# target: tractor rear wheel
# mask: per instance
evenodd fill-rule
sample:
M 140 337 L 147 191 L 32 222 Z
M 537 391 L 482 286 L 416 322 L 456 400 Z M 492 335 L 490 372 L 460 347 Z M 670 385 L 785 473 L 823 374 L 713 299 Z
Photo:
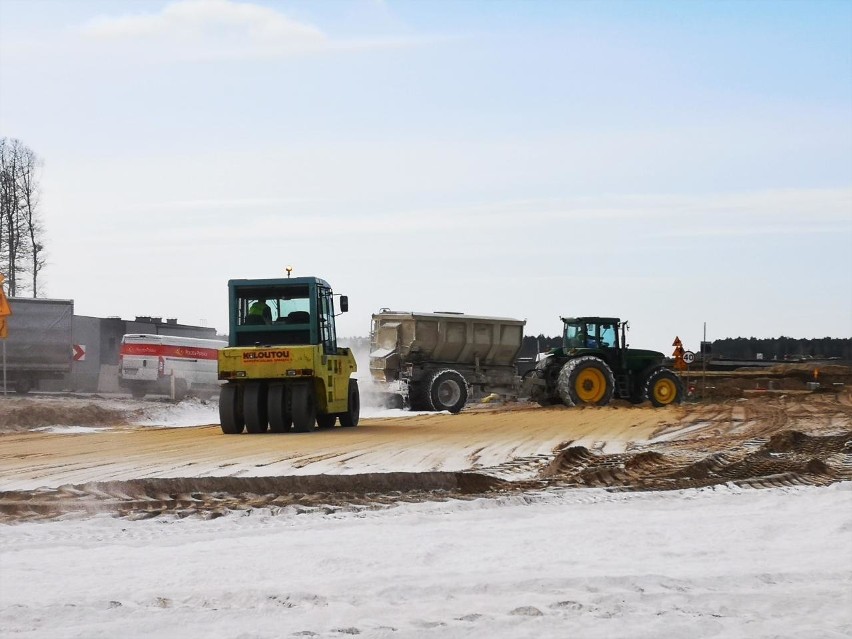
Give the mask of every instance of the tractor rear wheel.
M 312 383 L 302 383 L 293 385 L 292 392 L 292 406 L 293 428 L 294 432 L 311 432 L 314 428 L 316 421 L 316 400 L 314 391 L 314 387 Z
M 270 430 L 276 433 L 284 433 L 290 430 L 292 422 L 292 418 L 288 401 L 287 385 L 283 384 L 273 384 L 269 386 L 267 396 L 267 408 Z
M 661 407 L 673 404 L 678 404 L 682 402 L 684 393 L 682 383 L 679 377 L 674 373 L 667 369 L 658 369 L 649 376 L 645 384 L 643 395 L 656 407 Z
M 224 434 L 239 434 L 243 432 L 244 426 L 244 421 L 240 388 L 235 384 L 228 383 L 222 386 L 220 390 L 219 407 L 220 425 Z
M 268 428 L 267 397 L 267 385 L 261 382 L 255 382 L 246 384 L 243 395 L 243 407 L 247 432 L 254 434 L 265 433 Z
M 566 406 L 585 405 L 594 405 L 601 406 L 609 404 L 613 396 L 615 383 L 612 371 L 605 361 L 595 356 L 583 356 L 568 361 L 560 370 L 557 382 L 558 393 Z
M 349 381 L 348 393 L 347 412 L 339 414 L 339 419 L 341 427 L 354 427 L 358 425 L 360 414 L 360 395 L 357 380 L 351 379 Z
M 468 399 L 468 389 L 467 384 L 463 376 L 455 370 L 446 369 L 437 372 L 433 375 L 428 385 L 431 402 L 435 411 L 448 411 L 455 414 L 461 411 Z

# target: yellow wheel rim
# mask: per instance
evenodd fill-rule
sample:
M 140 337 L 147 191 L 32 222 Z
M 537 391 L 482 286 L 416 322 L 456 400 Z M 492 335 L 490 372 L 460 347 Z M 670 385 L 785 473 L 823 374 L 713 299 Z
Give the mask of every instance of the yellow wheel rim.
M 584 403 L 596 403 L 603 399 L 606 392 L 606 380 L 603 372 L 595 368 L 589 367 L 579 372 L 575 380 L 574 389 L 578 400 Z
M 672 403 L 675 399 L 677 395 L 677 390 L 675 382 L 672 379 L 659 379 L 654 385 L 653 394 L 654 399 L 660 404 L 666 405 Z

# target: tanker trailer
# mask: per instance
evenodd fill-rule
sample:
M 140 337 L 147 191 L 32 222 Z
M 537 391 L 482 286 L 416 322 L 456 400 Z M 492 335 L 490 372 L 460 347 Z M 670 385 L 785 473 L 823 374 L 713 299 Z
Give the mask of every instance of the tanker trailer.
M 370 364 L 371 378 L 383 392 L 397 399 L 396 404 L 406 406 L 412 410 L 429 410 L 459 412 L 469 400 L 476 401 L 491 394 L 516 396 L 520 384 L 515 363 L 522 345 L 524 320 L 478 316 L 449 312 L 421 313 L 383 310 L 372 317 Z

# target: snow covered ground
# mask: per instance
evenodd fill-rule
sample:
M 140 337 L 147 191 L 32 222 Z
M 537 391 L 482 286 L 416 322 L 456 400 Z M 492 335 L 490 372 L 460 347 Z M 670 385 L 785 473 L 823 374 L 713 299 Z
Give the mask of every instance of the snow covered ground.
M 559 491 L 464 501 L 409 503 L 382 509 L 255 510 L 211 520 L 160 518 L 138 521 L 102 517 L 4 525 L 0 534 L 0 634 L 19 637 L 162 637 L 249 638 L 350 636 L 408 638 L 641 637 L 852 637 L 852 484 L 845 482 L 822 488 L 743 490 L 732 487 L 677 492 L 613 493 L 595 489 Z
M 113 412 L 118 415 L 127 415 L 130 425 L 157 427 L 184 427 L 219 424 L 218 399 L 206 400 L 189 398 L 179 402 L 173 402 L 163 397 L 153 397 L 143 400 L 137 400 L 118 395 L 94 399 L 82 397 L 73 398 L 45 395 L 38 398 L 44 406 L 60 405 L 69 406 L 85 406 L 96 402 L 99 407 Z M 96 432 L 103 430 L 106 426 L 93 426 L 84 422 L 89 416 L 72 413 L 59 412 L 56 416 L 56 423 L 31 429 L 37 431 L 60 433 L 77 433 Z M 389 418 L 412 417 L 426 413 L 391 409 L 377 406 L 361 405 L 361 418 Z

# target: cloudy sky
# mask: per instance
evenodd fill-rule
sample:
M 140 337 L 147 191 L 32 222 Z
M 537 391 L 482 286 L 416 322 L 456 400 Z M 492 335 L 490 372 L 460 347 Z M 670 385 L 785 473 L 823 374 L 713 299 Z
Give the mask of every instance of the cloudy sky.
M 709 339 L 740 336 L 852 337 L 852 4 L 845 2 L 479 2 L 343 0 L 331 2 L 0 0 L 0 135 L 20 139 L 42 157 L 42 202 L 50 264 L 45 273 L 45 296 L 74 299 L 77 314 L 99 316 L 159 315 L 227 330 L 227 279 L 280 276 L 292 264 L 297 275 L 319 275 L 350 298 L 350 313 L 340 318 L 340 335 L 366 335 L 372 313 L 383 307 L 424 311 L 443 310 L 526 318 L 528 333 L 558 334 L 561 315 L 606 314 L 631 319 L 633 345 L 668 350 L 675 334 L 696 349 L 706 321 Z

